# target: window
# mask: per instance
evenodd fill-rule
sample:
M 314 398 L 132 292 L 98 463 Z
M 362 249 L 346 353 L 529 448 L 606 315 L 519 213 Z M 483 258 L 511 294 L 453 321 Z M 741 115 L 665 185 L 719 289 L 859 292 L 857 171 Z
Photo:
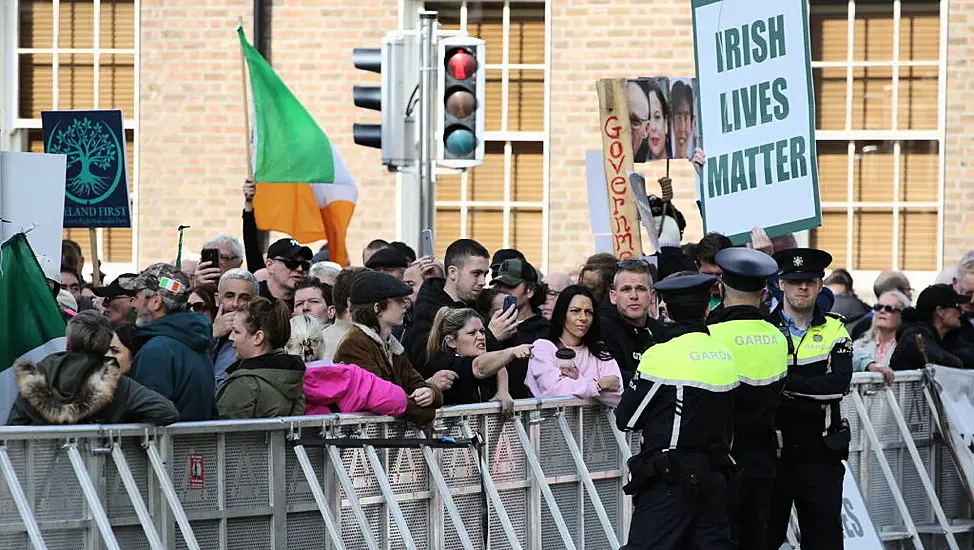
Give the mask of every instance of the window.
M 934 271 L 942 264 L 943 114 L 944 70 L 942 21 L 946 21 L 946 3 L 909 0 L 868 0 L 812 1 L 810 15 L 812 63 L 816 98 L 817 140 L 823 226 L 812 232 L 812 245 L 832 252 L 835 266 L 858 270 Z
M 538 268 L 545 269 L 547 250 L 547 192 L 545 183 L 547 170 L 546 47 L 545 6 L 543 2 L 508 2 L 426 2 L 426 9 L 438 11 L 440 27 L 445 30 L 465 30 L 469 34 L 486 40 L 485 161 L 481 165 L 462 174 L 439 174 L 436 184 L 436 223 L 438 254 L 442 255 L 446 246 L 456 238 L 474 238 L 492 251 L 502 248 L 518 248 Z
M 14 129 L 21 134 L 25 150 L 43 152 L 41 111 L 62 109 L 122 109 L 126 138 L 126 153 L 130 199 L 134 203 L 133 188 L 137 173 L 136 145 L 138 120 L 136 112 L 138 0 L 52 0 L 20 0 L 18 12 L 18 44 L 15 52 L 18 98 Z M 131 229 L 98 229 L 97 236 L 102 263 L 133 264 L 133 238 Z M 87 229 L 65 229 L 64 237 L 77 241 L 91 265 L 89 234 Z

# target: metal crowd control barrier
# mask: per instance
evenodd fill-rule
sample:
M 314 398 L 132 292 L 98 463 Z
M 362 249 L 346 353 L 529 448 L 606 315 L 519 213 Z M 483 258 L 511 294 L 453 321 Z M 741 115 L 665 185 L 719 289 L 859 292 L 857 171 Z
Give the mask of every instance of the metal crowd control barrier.
M 632 501 L 624 497 L 625 461 L 638 446 L 638 438 L 616 432 L 612 413 L 596 404 L 569 399 L 518 402 L 512 419 L 500 418 L 496 404 L 455 407 L 440 411 L 430 440 L 390 418 L 348 415 L 177 424 L 164 429 L 133 425 L 0 428 L 0 550 L 29 548 L 220 549 L 465 549 L 618 548 L 627 536 Z M 949 456 L 938 442 L 919 373 L 901 373 L 893 387 L 883 386 L 876 375 L 856 375 L 855 391 L 843 405 L 854 431 L 850 460 L 873 520 L 889 547 L 970 548 L 971 511 Z

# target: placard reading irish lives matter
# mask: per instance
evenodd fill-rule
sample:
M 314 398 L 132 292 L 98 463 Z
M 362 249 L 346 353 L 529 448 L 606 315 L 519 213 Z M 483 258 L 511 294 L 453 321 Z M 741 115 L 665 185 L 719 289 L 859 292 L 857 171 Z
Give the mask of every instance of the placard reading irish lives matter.
M 762 226 L 772 236 L 821 226 L 821 216 L 814 131 L 815 119 L 808 35 L 808 19 L 805 0 L 777 0 L 773 2 L 754 2 L 747 0 L 693 0 L 693 17 L 701 136 L 707 160 L 698 182 L 705 231 L 725 234 L 737 244 L 747 241 L 752 226 Z

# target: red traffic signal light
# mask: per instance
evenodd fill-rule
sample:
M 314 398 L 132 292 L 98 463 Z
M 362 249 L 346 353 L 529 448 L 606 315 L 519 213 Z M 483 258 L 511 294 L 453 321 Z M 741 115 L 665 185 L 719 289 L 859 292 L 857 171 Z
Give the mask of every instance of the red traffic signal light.
M 471 77 L 478 69 L 476 57 L 470 51 L 464 48 L 459 48 L 447 51 L 447 58 L 445 61 L 445 65 L 450 77 L 459 80 L 465 80 Z

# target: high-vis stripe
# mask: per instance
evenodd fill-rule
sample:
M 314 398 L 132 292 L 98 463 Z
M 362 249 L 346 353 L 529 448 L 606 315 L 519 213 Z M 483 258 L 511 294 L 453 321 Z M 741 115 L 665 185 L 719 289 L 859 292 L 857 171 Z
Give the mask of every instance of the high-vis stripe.
M 676 385 L 676 406 L 674 412 L 673 423 L 669 449 L 672 450 L 677 448 L 681 429 L 682 411 L 684 396 L 684 387 L 681 385 Z
M 632 416 L 627 424 L 627 430 L 633 430 L 640 418 L 660 388 L 660 384 L 654 384 L 648 392 Z
M 742 374 L 740 382 L 743 384 L 751 386 L 767 386 L 786 378 L 787 374 L 787 371 L 783 371 L 777 375 L 763 379 L 754 379 L 746 377 Z
M 721 385 L 711 384 L 696 380 L 664 378 L 657 377 L 644 373 L 637 373 L 638 377 L 643 380 L 651 381 L 658 384 L 682 387 L 687 386 L 714 392 L 724 392 L 732 390 L 739 386 L 739 380 L 736 379 L 729 383 Z
M 800 397 L 818 401 L 830 401 L 842 399 L 844 396 L 844 394 L 829 394 L 823 395 L 811 394 L 797 393 L 799 392 L 784 391 L 784 394 L 794 397 Z

